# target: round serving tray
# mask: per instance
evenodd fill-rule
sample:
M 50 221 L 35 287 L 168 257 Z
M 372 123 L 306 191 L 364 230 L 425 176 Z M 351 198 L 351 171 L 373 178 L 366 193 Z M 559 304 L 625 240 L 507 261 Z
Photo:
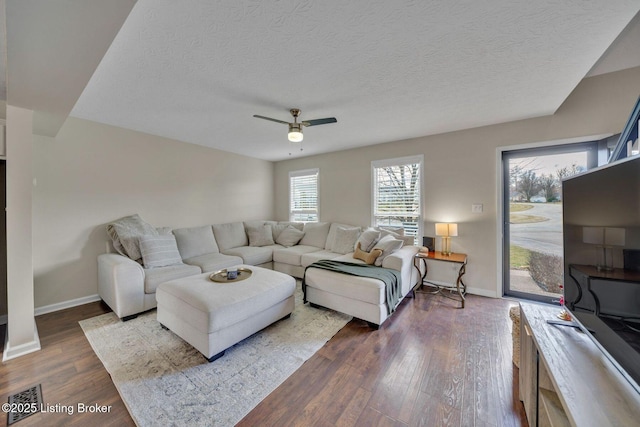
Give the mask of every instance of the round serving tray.
M 252 275 L 252 270 L 245 268 L 241 267 L 237 269 L 238 273 L 237 278 L 233 279 L 227 279 L 227 269 L 223 269 L 215 272 L 210 275 L 209 278 L 212 281 L 222 283 L 227 283 L 236 282 L 244 280 L 248 278 Z

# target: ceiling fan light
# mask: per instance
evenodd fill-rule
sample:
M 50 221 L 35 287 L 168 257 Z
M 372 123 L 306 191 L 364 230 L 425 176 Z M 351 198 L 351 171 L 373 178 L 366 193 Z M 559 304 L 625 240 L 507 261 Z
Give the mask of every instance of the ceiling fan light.
M 301 142 L 303 139 L 303 135 L 302 131 L 301 124 L 297 123 L 292 123 L 294 124 L 289 124 L 289 130 L 288 137 L 289 141 L 294 142 Z

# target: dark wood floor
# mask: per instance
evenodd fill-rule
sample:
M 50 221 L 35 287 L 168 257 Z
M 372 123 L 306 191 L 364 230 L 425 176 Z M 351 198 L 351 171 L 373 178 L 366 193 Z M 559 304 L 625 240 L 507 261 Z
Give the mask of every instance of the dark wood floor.
M 487 426 L 527 426 L 522 405 L 517 398 L 517 369 L 512 365 L 509 308 L 514 302 L 469 295 L 465 310 L 458 309 L 455 302 L 437 295 L 420 294 L 414 299 L 406 299 L 392 318 L 377 331 L 372 331 L 363 321 L 353 320 L 240 422 L 240 426 Z M 43 425 L 134 425 L 109 376 L 92 350 L 78 324 L 80 320 L 98 315 L 109 310 L 103 303 L 92 303 L 83 306 L 37 317 L 42 350 L 7 362 L 0 366 L 0 401 L 7 402 L 7 397 L 41 382 L 44 402 L 48 405 L 58 404 L 76 407 L 77 403 L 111 405 L 109 414 L 93 414 L 39 413 L 20 421 L 16 426 Z M 6 425 L 6 414 L 0 411 L 0 425 Z M 4 343 L 4 327 L 0 327 L 0 343 Z

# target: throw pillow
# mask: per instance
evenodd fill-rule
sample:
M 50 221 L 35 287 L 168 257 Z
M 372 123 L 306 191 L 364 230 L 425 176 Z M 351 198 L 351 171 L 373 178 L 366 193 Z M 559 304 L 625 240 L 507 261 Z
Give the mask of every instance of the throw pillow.
M 157 230 L 152 226 L 144 221 L 137 213 L 133 215 L 121 218 L 107 225 L 107 234 L 111 237 L 114 247 L 118 253 L 131 259 L 137 261 L 141 259 L 141 255 L 139 247 L 139 238 L 146 235 L 150 235 L 154 236 L 159 234 Z
M 370 252 L 381 237 L 381 232 L 372 228 L 369 228 L 362 233 L 359 238 L 357 242 L 361 244 L 362 250 L 366 252 Z
M 255 227 L 251 226 L 247 226 L 246 230 L 249 240 L 249 246 L 259 247 L 264 246 L 273 245 L 274 243 L 272 231 L 272 226 L 268 224 L 263 224 L 265 225 Z
M 360 232 L 359 228 L 351 228 L 337 227 L 332 244 L 332 251 L 337 253 L 344 254 L 350 253 L 354 251 L 355 244 L 359 236 Z
M 182 260 L 178 249 L 175 237 L 172 235 L 159 235 L 157 236 L 143 236 L 139 238 L 139 245 L 144 267 L 149 268 L 163 267 L 173 265 L 182 264 Z
M 299 230 L 292 226 L 288 226 L 286 229 L 281 232 L 275 242 L 286 247 L 290 247 L 296 245 L 303 237 L 305 233 Z
M 375 266 L 381 266 L 384 259 L 385 258 L 403 246 L 403 241 L 396 239 L 390 235 L 386 235 L 379 240 L 376 244 L 374 249 L 381 249 L 382 253 L 375 261 Z
M 358 241 L 356 249 L 353 255 L 353 259 L 358 259 L 363 261 L 369 265 L 374 265 L 375 261 L 382 253 L 382 249 L 374 249 L 369 252 L 366 252 L 361 249 L 361 243 Z
M 271 230 L 272 228 L 272 237 L 275 242 L 278 238 L 282 231 L 283 231 L 289 227 L 289 225 L 287 224 L 278 224 L 276 225 L 272 225 Z

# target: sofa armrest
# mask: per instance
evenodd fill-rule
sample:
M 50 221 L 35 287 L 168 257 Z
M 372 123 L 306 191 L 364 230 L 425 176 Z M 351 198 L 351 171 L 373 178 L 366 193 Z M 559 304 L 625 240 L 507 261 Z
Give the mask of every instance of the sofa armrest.
M 139 313 L 144 311 L 144 294 L 145 296 L 144 283 L 145 275 L 143 267 L 135 261 L 121 255 L 112 253 L 98 255 L 98 292 L 100 296 L 116 314 L 120 318 Z
M 418 273 L 414 266 L 414 258 L 420 248 L 416 246 L 404 246 L 388 256 L 383 260 L 382 267 L 393 269 L 398 271 L 401 273 L 402 281 L 403 295 L 405 295 L 414 287 L 418 280 Z

